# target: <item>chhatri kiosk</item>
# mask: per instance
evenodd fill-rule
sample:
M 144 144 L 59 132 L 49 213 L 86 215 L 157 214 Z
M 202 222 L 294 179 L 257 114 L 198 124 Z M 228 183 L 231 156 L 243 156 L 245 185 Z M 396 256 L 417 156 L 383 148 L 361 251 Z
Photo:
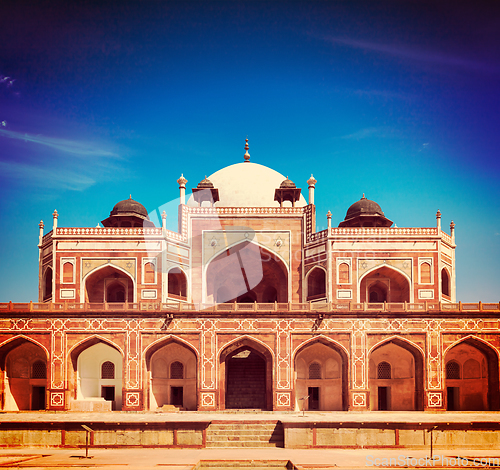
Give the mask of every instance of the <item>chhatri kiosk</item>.
M 499 341 L 498 304 L 464 304 L 455 302 L 455 236 L 452 222 L 449 234 L 442 231 L 440 211 L 433 226 L 422 228 L 396 228 L 377 203 L 364 196 L 347 209 L 347 214 L 327 214 L 327 230 L 316 232 L 315 178 L 307 179 L 307 194 L 286 176 L 251 160 L 246 142 L 244 160 L 207 176 L 187 195 L 184 175 L 179 178 L 178 232 L 166 230 L 166 212 L 149 212 L 131 197 L 117 203 L 99 227 L 79 228 L 59 226 L 59 215 L 54 211 L 52 229 L 47 234 L 41 221 L 39 240 L 39 303 L 1 304 L 0 331 L 1 409 L 5 411 L 38 409 L 98 411 L 115 410 L 156 410 L 167 405 L 185 410 L 255 409 L 260 410 L 499 410 Z

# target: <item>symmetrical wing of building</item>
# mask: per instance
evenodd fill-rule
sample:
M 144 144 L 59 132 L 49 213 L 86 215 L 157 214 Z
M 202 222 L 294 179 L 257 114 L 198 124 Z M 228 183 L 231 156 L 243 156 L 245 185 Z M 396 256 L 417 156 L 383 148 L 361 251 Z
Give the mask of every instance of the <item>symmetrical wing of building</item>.
M 251 162 L 247 142 L 244 161 L 222 169 L 198 183 L 186 201 L 186 178 L 179 177 L 180 197 L 178 207 L 178 232 L 166 230 L 166 212 L 150 213 L 132 198 L 119 202 L 97 228 L 58 227 L 58 212 L 53 215 L 53 229 L 47 234 L 40 222 L 39 254 L 39 303 L 0 304 L 0 378 L 2 410 L 52 409 L 91 410 L 154 410 L 167 404 L 188 410 L 258 409 L 269 410 L 422 410 L 426 409 L 499 410 L 499 304 L 456 304 L 454 224 L 447 235 L 442 229 L 439 210 L 434 226 L 425 228 L 396 228 L 377 203 L 364 197 L 353 204 L 337 227 L 331 221 L 343 217 L 327 213 L 328 229 L 316 232 L 315 178 L 308 179 L 308 201 L 292 180 L 265 166 Z

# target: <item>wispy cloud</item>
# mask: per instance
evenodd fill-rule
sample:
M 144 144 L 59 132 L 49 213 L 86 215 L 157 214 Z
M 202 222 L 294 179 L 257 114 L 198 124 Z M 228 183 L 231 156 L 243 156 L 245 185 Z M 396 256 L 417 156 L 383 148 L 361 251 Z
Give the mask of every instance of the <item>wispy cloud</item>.
M 56 187 L 60 189 L 79 191 L 85 190 L 96 182 L 93 178 L 86 176 L 80 172 L 64 169 L 53 170 L 52 168 L 43 168 L 39 166 L 14 162 L 0 161 L 0 173 L 5 177 L 12 179 L 20 179 L 40 187 Z
M 76 156 L 87 157 L 97 157 L 120 158 L 118 154 L 102 148 L 98 147 L 91 143 L 59 138 L 49 137 L 41 135 L 36 135 L 8 130 L 0 128 L 0 136 L 46 146 L 59 151 Z
M 411 46 L 386 44 L 345 38 L 333 37 L 324 37 L 325 40 L 332 43 L 342 44 L 354 48 L 377 52 L 396 57 L 427 63 L 452 66 L 466 69 L 492 73 L 500 73 L 500 67 L 440 52 L 430 51 L 420 49 Z
M 371 127 L 367 128 L 361 129 L 353 133 L 341 136 L 336 137 L 337 139 L 350 140 L 359 140 L 371 137 L 386 137 L 387 133 L 391 131 L 391 129 L 387 127 Z

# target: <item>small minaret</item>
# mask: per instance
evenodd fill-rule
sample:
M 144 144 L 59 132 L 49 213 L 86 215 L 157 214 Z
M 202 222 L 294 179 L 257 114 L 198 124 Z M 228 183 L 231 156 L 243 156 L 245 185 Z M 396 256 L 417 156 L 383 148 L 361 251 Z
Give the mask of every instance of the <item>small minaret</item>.
M 441 232 L 441 213 L 439 209 L 438 210 L 436 214 L 437 226 L 438 236 Z
M 245 150 L 244 158 L 245 162 L 249 162 L 250 160 L 250 155 L 248 151 L 249 150 L 248 139 L 248 138 L 245 139 L 246 143 L 244 148 Z
M 311 177 L 307 182 L 309 190 L 309 205 L 314 205 L 314 197 L 315 185 L 317 182 L 317 181 L 313 176 L 311 173 Z
M 44 233 L 44 224 L 42 219 L 39 224 L 39 246 L 43 245 L 42 244 L 43 237 Z
M 53 230 L 55 236 L 55 233 L 57 226 L 58 213 L 57 210 L 54 210 L 53 215 Z
M 163 210 L 162 215 L 162 226 L 163 230 L 166 230 L 166 223 L 167 215 L 165 210 Z
M 330 211 L 330 209 L 327 214 L 327 221 L 328 231 L 328 235 L 330 232 L 331 227 L 332 229 L 331 221 L 332 215 Z
M 452 243 L 455 244 L 455 225 L 453 221 L 453 219 L 450 224 L 450 232 Z
M 180 203 L 181 205 L 185 205 L 185 192 L 186 184 L 188 181 L 187 179 L 183 177 L 183 174 L 181 174 L 181 176 L 177 181 L 178 185 L 179 183 L 180 197 Z

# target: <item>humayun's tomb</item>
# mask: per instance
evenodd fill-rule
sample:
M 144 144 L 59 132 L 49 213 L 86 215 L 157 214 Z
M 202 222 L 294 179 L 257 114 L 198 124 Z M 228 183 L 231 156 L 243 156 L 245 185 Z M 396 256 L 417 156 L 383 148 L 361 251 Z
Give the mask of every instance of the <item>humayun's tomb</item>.
M 454 223 L 443 232 L 439 210 L 428 228 L 395 228 L 377 203 L 364 197 L 350 206 L 345 214 L 327 214 L 327 230 L 316 232 L 315 178 L 307 180 L 308 194 L 282 174 L 250 160 L 247 142 L 244 160 L 207 176 L 186 196 L 186 178 L 180 176 L 178 215 L 178 231 L 167 230 L 165 212 L 157 220 L 132 198 L 118 202 L 97 228 L 61 227 L 55 211 L 51 229 L 47 234 L 41 221 L 39 236 L 39 302 L 0 304 L 0 402 L 2 411 L 33 410 L 126 411 L 153 410 L 166 406 L 192 411 L 247 409 L 276 411 L 307 410 L 500 410 L 499 369 L 500 334 L 499 304 L 456 302 Z

